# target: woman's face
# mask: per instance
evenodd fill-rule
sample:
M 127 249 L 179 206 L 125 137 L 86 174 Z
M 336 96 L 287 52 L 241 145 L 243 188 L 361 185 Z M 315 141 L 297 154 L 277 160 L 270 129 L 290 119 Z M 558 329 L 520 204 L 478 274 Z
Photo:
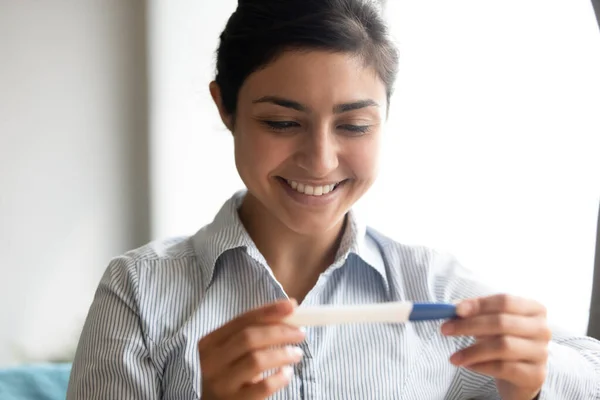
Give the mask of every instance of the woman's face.
M 262 207 L 261 214 L 271 216 L 298 234 L 318 234 L 338 226 L 347 212 L 370 187 L 376 178 L 382 129 L 387 106 L 385 86 L 373 69 L 365 67 L 362 59 L 347 54 L 313 51 L 309 52 L 286 52 L 264 68 L 252 74 L 247 78 L 239 92 L 237 112 L 233 129 L 236 165 L 239 173 L 248 190 L 249 202 L 254 207 Z

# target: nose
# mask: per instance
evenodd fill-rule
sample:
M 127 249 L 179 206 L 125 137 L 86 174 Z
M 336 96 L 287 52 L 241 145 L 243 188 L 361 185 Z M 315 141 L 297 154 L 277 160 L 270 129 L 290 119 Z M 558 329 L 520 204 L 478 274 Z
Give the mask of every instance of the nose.
M 303 135 L 299 149 L 296 155 L 296 161 L 297 165 L 306 171 L 311 176 L 315 178 L 325 178 L 338 168 L 339 164 L 338 157 L 339 147 L 334 134 L 328 127 L 323 127 L 319 128 L 315 128 L 307 132 Z

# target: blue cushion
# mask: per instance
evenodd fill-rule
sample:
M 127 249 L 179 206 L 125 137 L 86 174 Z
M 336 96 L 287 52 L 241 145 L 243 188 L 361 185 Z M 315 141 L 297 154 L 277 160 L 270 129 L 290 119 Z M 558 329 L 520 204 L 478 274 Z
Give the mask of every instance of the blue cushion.
M 38 400 L 65 400 L 70 372 L 71 368 L 71 364 L 36 364 L 34 365 L 25 365 L 12 368 L 0 369 L 0 399 L 5 400 L 15 400 L 19 399 Z

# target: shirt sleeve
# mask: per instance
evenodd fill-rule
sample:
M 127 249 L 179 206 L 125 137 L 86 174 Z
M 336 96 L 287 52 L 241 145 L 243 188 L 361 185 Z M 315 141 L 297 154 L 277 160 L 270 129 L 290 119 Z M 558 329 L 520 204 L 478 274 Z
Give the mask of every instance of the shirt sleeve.
M 565 399 L 600 399 L 600 342 L 589 337 L 572 335 L 553 327 L 553 337 L 549 347 L 548 374 L 538 400 Z M 434 288 L 437 298 L 445 302 L 450 302 L 468 298 L 491 295 L 499 292 L 488 285 L 482 283 L 475 274 L 463 267 L 452 256 L 436 253 L 433 258 L 432 265 Z M 482 376 L 466 369 L 460 367 L 455 384 L 461 387 L 462 397 L 482 399 L 500 399 L 493 378 L 486 382 Z M 475 342 L 472 338 L 455 338 L 456 350 L 469 346 Z M 483 387 L 486 392 L 482 393 Z
M 548 400 L 560 398 L 587 399 L 600 399 L 600 342 L 592 338 L 572 336 L 561 332 L 557 329 L 553 329 L 553 338 L 549 348 L 548 375 L 540 393 L 539 400 Z
M 137 399 L 152 400 L 160 398 L 160 377 L 152 361 L 140 319 L 137 298 L 137 276 L 134 266 L 125 258 L 119 258 L 111 262 L 102 278 L 89 311 L 78 345 L 68 387 L 67 400 L 120 399 Z

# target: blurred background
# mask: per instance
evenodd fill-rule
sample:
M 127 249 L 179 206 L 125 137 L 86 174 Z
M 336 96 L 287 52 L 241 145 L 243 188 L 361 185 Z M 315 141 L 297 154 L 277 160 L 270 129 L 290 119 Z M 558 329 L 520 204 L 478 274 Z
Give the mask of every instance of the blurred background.
M 219 34 L 236 5 L 236 0 L 43 0 L 0 0 L 0 367 L 40 361 L 70 361 L 100 277 L 111 258 L 154 239 L 191 234 L 210 221 L 223 202 L 242 185 L 235 170 L 231 137 L 221 124 L 207 89 L 214 72 L 214 56 Z M 600 183 L 600 34 L 591 0 L 456 0 L 387 0 L 384 11 L 401 51 L 400 73 L 385 134 L 385 149 L 380 180 L 357 207 L 373 227 L 400 241 L 451 251 L 467 267 L 500 289 L 534 298 L 546 304 L 553 322 L 574 333 L 585 334 L 589 318 Z

